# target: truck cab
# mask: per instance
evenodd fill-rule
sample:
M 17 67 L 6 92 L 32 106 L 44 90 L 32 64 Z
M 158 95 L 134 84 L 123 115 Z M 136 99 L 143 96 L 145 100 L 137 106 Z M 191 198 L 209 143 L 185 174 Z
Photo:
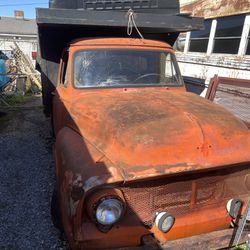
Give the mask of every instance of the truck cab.
M 88 95 L 91 93 L 101 94 L 115 91 L 118 96 L 121 93 L 133 91 L 140 92 L 140 90 L 151 89 L 151 90 L 158 89 L 177 91 L 185 91 L 185 88 L 172 47 L 165 43 L 151 40 L 147 40 L 123 38 L 109 38 L 107 39 L 88 39 L 72 42 L 68 48 L 64 52 L 62 56 L 56 91 L 56 97 L 54 100 L 53 124 L 55 125 L 55 132 L 57 133 L 67 120 L 65 112 L 57 112 L 66 107 L 71 109 L 74 107 L 68 107 L 67 105 L 74 102 L 79 95 Z M 66 99 L 66 103 L 62 102 Z

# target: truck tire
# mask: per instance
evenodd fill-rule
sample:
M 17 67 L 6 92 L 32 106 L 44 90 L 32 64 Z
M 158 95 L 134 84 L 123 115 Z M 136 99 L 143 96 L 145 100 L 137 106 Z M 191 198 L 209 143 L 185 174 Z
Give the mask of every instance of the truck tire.
M 61 232 L 65 231 L 63 229 L 61 214 L 60 210 L 59 201 L 58 193 L 55 187 L 52 194 L 51 203 L 51 215 L 52 221 L 54 226 L 59 229 L 60 233 Z

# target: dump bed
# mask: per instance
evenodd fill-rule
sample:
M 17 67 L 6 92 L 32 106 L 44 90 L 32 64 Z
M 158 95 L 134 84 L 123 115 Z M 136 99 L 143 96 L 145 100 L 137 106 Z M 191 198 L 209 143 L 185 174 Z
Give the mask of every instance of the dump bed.
M 133 10 L 135 22 L 144 38 L 159 40 L 167 42 L 172 45 L 177 38 L 180 32 L 184 32 L 192 30 L 197 30 L 203 28 L 203 20 L 200 18 L 194 18 L 187 15 L 181 15 L 179 12 L 179 0 L 54 0 L 50 2 L 50 8 L 42 9 L 37 9 L 37 21 L 38 27 L 40 56 L 37 62 L 37 68 L 41 71 L 43 88 L 43 98 L 47 114 L 50 112 L 51 97 L 51 93 L 56 85 L 58 68 L 59 63 L 62 52 L 72 40 L 82 38 L 119 37 L 128 37 L 127 31 L 128 23 L 128 11 Z M 138 33 L 134 30 L 131 37 L 139 37 Z
M 168 13 L 179 13 L 179 1 L 173 0 L 79 0 L 70 0 L 72 1 L 66 0 L 50 0 L 49 4 L 50 8 L 69 9 L 74 9 L 97 10 L 113 10 L 126 11 L 131 8 L 140 12 L 146 12 L 148 11 L 152 13 L 156 13 L 161 12 L 165 14 Z

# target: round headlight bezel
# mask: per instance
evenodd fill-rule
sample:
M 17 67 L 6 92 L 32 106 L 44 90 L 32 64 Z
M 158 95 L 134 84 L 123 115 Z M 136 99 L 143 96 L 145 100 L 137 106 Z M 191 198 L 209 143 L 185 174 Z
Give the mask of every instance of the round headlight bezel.
M 166 233 L 170 231 L 173 226 L 175 222 L 175 217 L 169 213 L 167 212 L 159 212 L 161 213 L 157 213 L 155 219 L 155 223 L 157 227 L 161 232 Z M 168 226 L 166 228 L 166 222 Z
M 122 200 L 117 196 L 107 196 L 102 198 L 98 201 L 98 202 L 95 207 L 94 212 L 95 219 L 97 223 L 103 226 L 111 226 L 118 222 L 122 217 L 124 213 L 124 204 Z M 108 208 L 112 207 L 112 204 L 115 209 L 117 209 L 118 207 L 119 212 L 118 216 L 111 222 L 105 222 L 100 219 L 100 215 L 98 215 L 99 210 L 103 210 L 105 209 L 100 207 L 102 206 L 106 206 L 106 210 L 110 210 Z M 100 212 L 101 214 L 101 211 Z
M 118 223 L 123 217 L 126 212 L 126 202 L 124 197 L 122 191 L 116 188 L 107 188 L 103 189 L 100 189 L 93 192 L 89 193 L 85 200 L 85 207 L 87 211 L 87 213 L 92 222 L 96 225 L 99 230 L 103 232 L 106 232 L 112 228 L 113 224 L 109 225 L 104 225 L 100 223 L 99 222 L 96 217 L 96 212 L 99 205 L 105 200 L 113 199 L 117 199 L 122 205 L 122 212 L 120 217 L 114 224 Z

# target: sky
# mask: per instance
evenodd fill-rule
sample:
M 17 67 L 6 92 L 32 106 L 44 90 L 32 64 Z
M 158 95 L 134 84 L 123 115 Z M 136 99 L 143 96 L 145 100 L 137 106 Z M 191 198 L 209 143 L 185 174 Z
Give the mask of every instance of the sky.
M 48 6 L 48 1 L 50 0 L 0 0 L 0 16 L 8 16 L 13 17 L 14 15 L 14 10 L 20 10 L 24 11 L 24 14 L 25 18 L 35 18 L 35 8 L 41 7 L 42 8 L 47 8 Z

